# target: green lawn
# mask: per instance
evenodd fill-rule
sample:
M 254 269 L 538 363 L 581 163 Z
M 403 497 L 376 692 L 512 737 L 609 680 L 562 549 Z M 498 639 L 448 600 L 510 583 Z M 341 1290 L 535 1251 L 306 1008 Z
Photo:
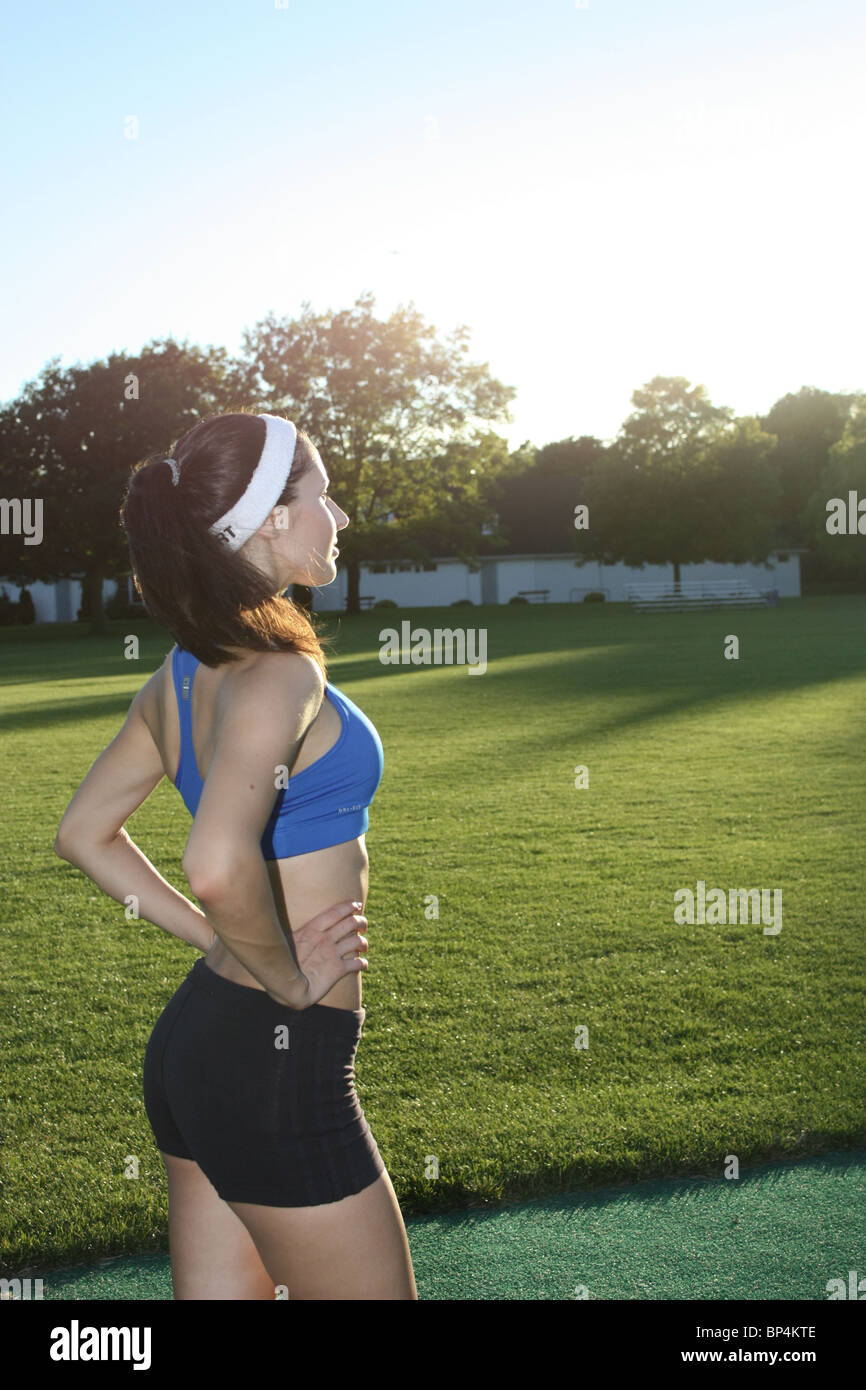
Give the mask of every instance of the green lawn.
M 426 609 L 329 619 L 336 641 L 329 676 L 375 721 L 385 748 L 385 774 L 371 813 L 367 1020 L 357 1062 L 358 1091 L 406 1214 L 672 1174 L 721 1174 L 727 1154 L 748 1163 L 863 1145 L 866 1134 L 864 1047 L 864 769 L 866 765 L 866 595 L 790 600 L 762 611 L 636 615 L 621 605 Z M 5 811 L 0 829 L 3 1018 L 2 1231 L 5 1270 L 166 1247 L 166 1187 L 140 1094 L 143 1051 L 158 1013 L 199 954 L 149 923 L 125 921 L 123 908 L 51 851 L 55 829 L 72 792 L 119 727 L 133 695 L 172 644 L 154 624 L 116 622 L 105 639 L 92 639 L 77 625 L 0 630 Z M 487 673 L 479 677 L 455 667 L 380 666 L 378 630 L 406 619 L 427 629 L 459 623 L 487 628 Z M 760 924 L 676 925 L 674 893 L 700 880 L 712 887 L 782 889 L 783 931 L 768 937 Z M 188 894 L 180 863 L 190 819 L 175 789 L 164 781 L 126 828 L 167 879 Z M 123 660 L 123 634 L 141 632 L 141 660 Z M 740 661 L 723 659 L 726 634 L 740 636 Z M 589 788 L 574 788 L 577 765 L 589 766 Z M 579 1026 L 588 1027 L 589 1048 L 574 1048 Z M 425 1176 L 430 1154 L 438 1158 L 439 1178 Z M 140 1174 L 124 1176 L 134 1155 Z

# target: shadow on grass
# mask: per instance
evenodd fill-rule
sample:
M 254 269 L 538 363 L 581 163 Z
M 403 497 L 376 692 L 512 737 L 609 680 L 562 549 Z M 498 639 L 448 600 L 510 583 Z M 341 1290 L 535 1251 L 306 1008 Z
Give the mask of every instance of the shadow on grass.
M 511 750 L 528 752 L 551 745 L 549 731 L 533 733 L 534 715 L 562 706 L 563 738 L 572 727 L 582 740 L 708 708 L 799 691 L 862 676 L 866 669 L 866 650 L 862 641 L 866 595 L 794 601 L 769 609 L 637 616 L 623 606 L 552 605 L 532 611 L 495 608 L 468 610 L 427 609 L 340 617 L 341 636 L 366 650 L 363 656 L 331 650 L 329 674 L 332 683 L 356 684 L 410 678 L 416 681 L 418 727 L 437 702 L 447 701 L 449 720 L 471 723 L 478 718 L 479 694 L 483 693 L 485 718 L 500 717 Z M 138 662 L 125 662 L 121 650 L 132 625 L 118 621 L 108 637 L 92 638 L 72 624 L 60 625 L 55 642 L 46 641 L 39 628 L 22 630 L 11 640 L 3 633 L 5 687 L 134 677 L 131 689 L 68 699 L 27 699 L 0 715 L 0 730 L 20 732 L 97 720 L 123 722 L 134 694 L 164 660 L 173 640 L 154 624 L 136 624 L 141 654 Z M 382 627 L 409 621 L 412 627 L 476 626 L 482 616 L 492 642 L 484 675 L 470 676 L 465 666 L 383 666 L 370 656 Z M 740 660 L 725 659 L 725 640 L 732 632 L 740 638 Z M 595 717 L 582 718 L 581 705 L 590 700 L 596 708 Z M 366 710 L 376 723 L 375 694 L 371 689 Z M 610 717 L 598 717 L 598 702 L 610 706 Z M 455 760 L 465 767 L 465 747 Z

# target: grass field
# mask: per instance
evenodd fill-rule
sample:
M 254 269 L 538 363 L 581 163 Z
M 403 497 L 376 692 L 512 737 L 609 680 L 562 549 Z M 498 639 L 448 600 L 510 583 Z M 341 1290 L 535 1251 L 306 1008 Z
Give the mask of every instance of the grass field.
M 375 722 L 385 747 L 385 774 L 371 813 L 367 1019 L 357 1062 L 358 1093 L 407 1215 L 668 1174 L 721 1174 L 728 1154 L 742 1163 L 856 1147 L 866 1140 L 864 863 L 865 859 L 866 595 L 785 601 L 770 610 L 637 616 L 621 605 L 430 609 L 329 619 L 336 641 L 329 675 Z M 123 908 L 51 851 L 56 826 L 74 789 L 120 726 L 132 697 L 172 644 L 155 625 L 117 622 L 102 640 L 73 625 L 0 630 L 4 814 L 0 828 L 3 1041 L 2 1238 L 4 1271 L 166 1247 L 166 1184 L 140 1095 L 142 1057 L 155 1018 L 199 954 L 148 922 L 126 922 Z M 380 666 L 378 631 L 405 618 L 427 629 L 459 623 L 487 628 L 488 670 L 482 677 L 454 667 Z M 774 936 L 755 923 L 676 925 L 674 893 L 701 880 L 710 887 L 782 889 L 783 928 Z M 180 865 L 190 817 L 166 780 L 126 826 L 164 877 L 189 895 Z M 130 628 L 142 634 L 141 660 L 124 661 L 122 637 Z M 740 660 L 724 660 L 724 638 L 739 635 Z M 576 766 L 589 767 L 589 787 L 575 788 Z M 588 1027 L 588 1048 L 574 1047 L 578 1027 Z

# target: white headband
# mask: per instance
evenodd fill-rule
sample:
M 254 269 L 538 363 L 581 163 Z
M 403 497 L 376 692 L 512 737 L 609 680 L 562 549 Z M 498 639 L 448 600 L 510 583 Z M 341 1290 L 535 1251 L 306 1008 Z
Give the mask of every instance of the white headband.
M 291 470 L 297 437 L 297 427 L 290 421 L 268 414 L 257 416 L 266 422 L 266 438 L 261 456 L 245 491 L 235 505 L 210 527 L 210 532 L 225 542 L 232 551 L 240 549 L 261 526 L 279 499 Z

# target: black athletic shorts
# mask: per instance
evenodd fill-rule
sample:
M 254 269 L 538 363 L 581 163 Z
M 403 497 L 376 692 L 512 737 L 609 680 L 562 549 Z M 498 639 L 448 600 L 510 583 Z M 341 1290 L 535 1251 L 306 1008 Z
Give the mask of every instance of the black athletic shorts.
M 146 1049 L 143 1074 L 144 1105 L 160 1151 L 196 1161 L 223 1200 L 278 1206 L 308 1206 L 335 1202 L 372 1184 L 385 1168 L 355 1091 L 354 1061 L 366 1012 L 315 1004 L 299 1011 L 280 1005 L 261 990 L 224 979 L 209 968 L 201 956 L 176 991 L 155 1024 Z

